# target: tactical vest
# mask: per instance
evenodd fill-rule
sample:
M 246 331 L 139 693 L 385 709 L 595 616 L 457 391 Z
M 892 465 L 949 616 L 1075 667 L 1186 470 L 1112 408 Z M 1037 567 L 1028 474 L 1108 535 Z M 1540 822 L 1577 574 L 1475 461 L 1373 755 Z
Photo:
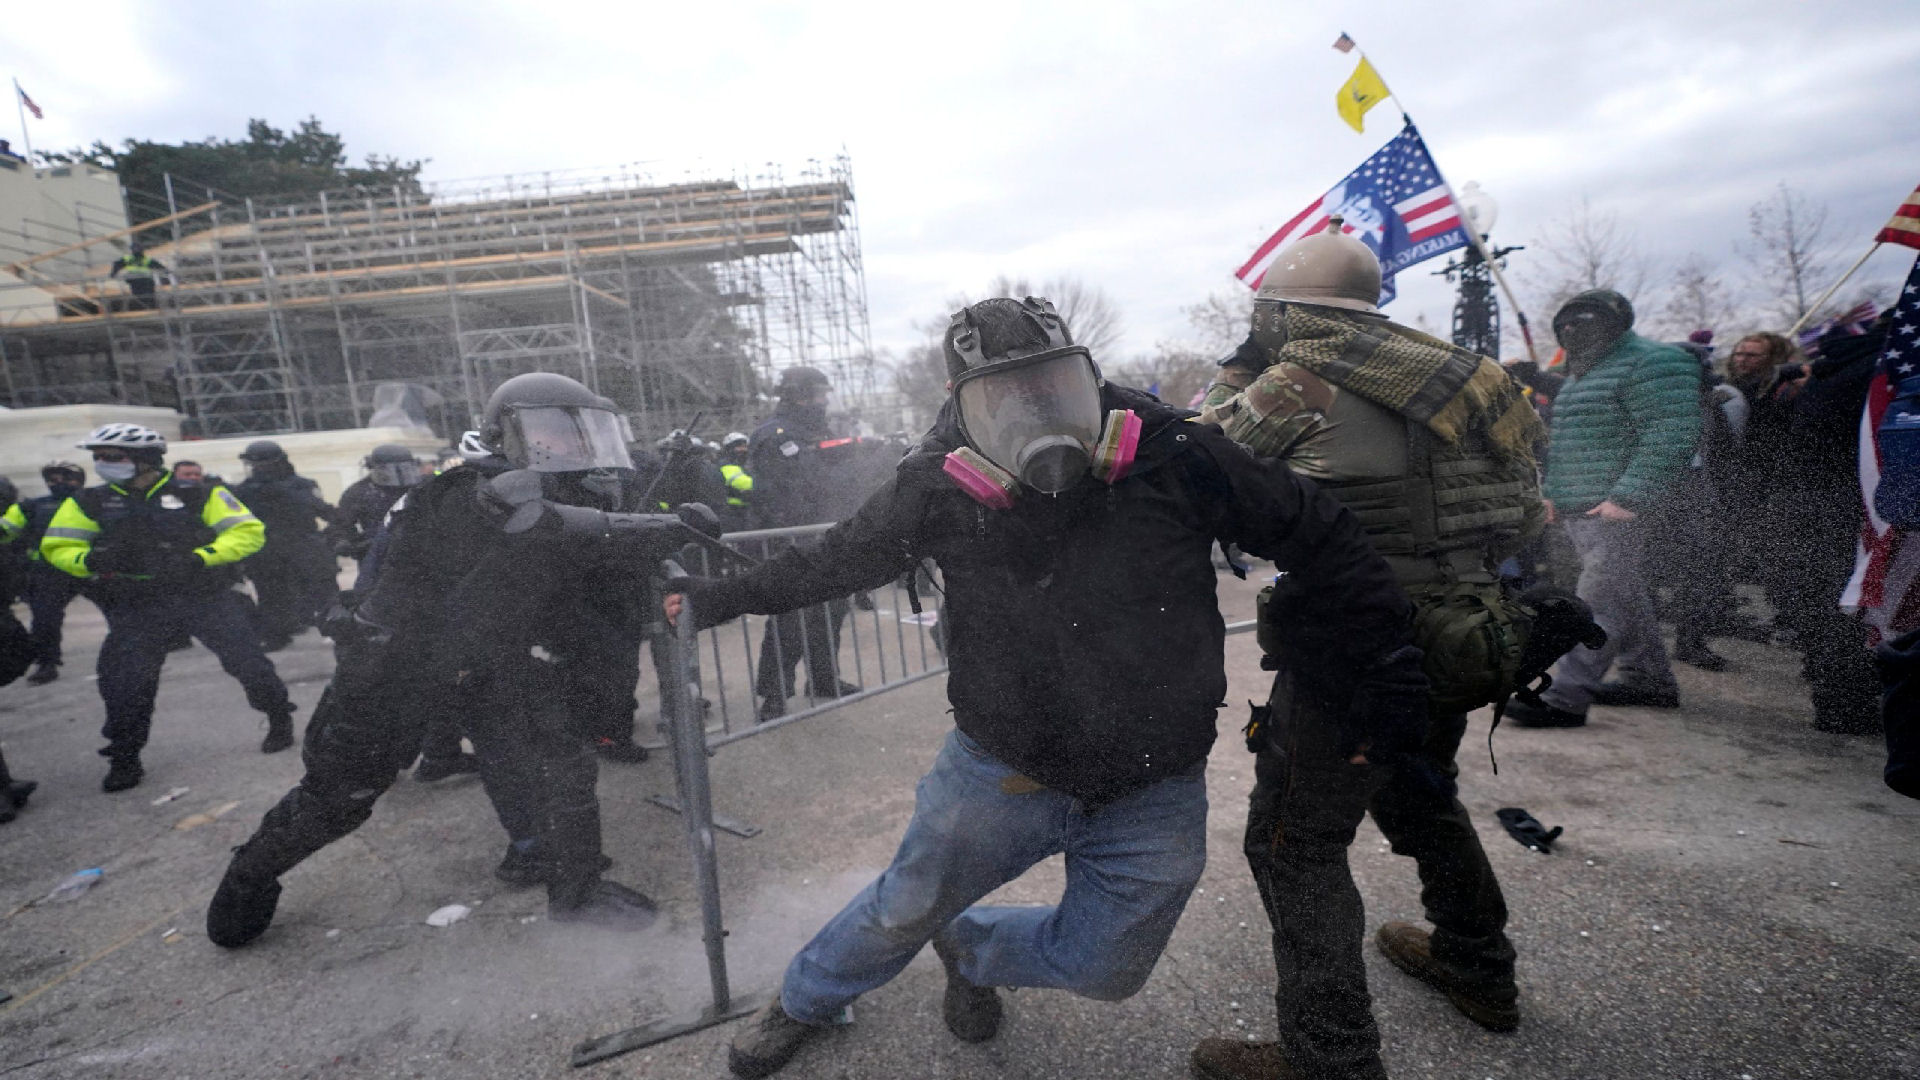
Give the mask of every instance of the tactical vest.
M 1442 443 L 1423 425 L 1412 423 L 1347 391 L 1341 393 L 1333 412 L 1374 411 L 1376 421 L 1390 416 L 1405 440 L 1405 467 L 1402 475 L 1360 479 L 1340 477 L 1336 466 L 1330 476 L 1308 475 L 1355 514 L 1376 550 L 1388 560 L 1403 586 L 1461 581 L 1486 582 L 1494 580 L 1488 563 L 1493 547 L 1524 530 L 1530 506 L 1539 502 L 1533 470 L 1528 462 L 1504 463 L 1492 453 L 1481 433 L 1470 433 L 1458 443 Z

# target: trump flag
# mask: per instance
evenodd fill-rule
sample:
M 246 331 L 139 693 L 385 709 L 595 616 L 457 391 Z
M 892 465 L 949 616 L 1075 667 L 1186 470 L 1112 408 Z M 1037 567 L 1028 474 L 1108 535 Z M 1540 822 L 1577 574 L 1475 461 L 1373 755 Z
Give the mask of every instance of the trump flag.
M 1459 209 L 1413 124 L 1409 120 L 1402 132 L 1353 172 L 1274 232 L 1235 273 L 1250 288 L 1258 289 L 1270 264 L 1288 243 L 1324 230 L 1332 214 L 1344 218 L 1343 231 L 1364 241 L 1381 261 L 1383 281 L 1382 305 L 1394 298 L 1393 275 L 1410 266 L 1469 244 Z

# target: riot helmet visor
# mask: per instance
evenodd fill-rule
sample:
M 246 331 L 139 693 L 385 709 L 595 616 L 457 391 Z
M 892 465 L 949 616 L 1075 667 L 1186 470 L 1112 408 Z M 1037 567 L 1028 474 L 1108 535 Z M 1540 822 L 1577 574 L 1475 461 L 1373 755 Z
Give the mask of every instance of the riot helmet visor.
M 608 410 L 578 406 L 527 406 L 508 409 L 502 423 L 502 453 L 514 466 L 538 472 L 575 472 L 606 468 L 633 469 L 627 445 L 630 435 L 624 418 Z
M 1087 351 L 1081 346 L 1068 346 L 974 369 L 957 380 L 953 391 L 963 431 L 975 449 L 1034 489 L 1051 494 L 1064 491 L 1086 473 L 1091 463 L 1091 451 L 1100 438 L 1103 418 L 1097 374 Z
M 415 462 L 391 462 L 375 464 L 369 467 L 369 478 L 375 485 L 383 487 L 405 487 L 412 486 L 420 481 L 420 468 Z

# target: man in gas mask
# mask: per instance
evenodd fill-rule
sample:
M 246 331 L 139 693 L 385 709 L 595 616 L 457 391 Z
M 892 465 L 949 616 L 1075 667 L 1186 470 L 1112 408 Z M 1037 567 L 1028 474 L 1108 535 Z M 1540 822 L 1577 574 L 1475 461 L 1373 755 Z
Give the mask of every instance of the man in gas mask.
M 1351 754 L 1391 757 L 1418 743 L 1426 721 L 1418 651 L 1408 643 L 1406 599 L 1348 511 L 1279 464 L 1257 460 L 1219 433 L 1143 392 L 1109 384 L 1047 300 L 998 298 L 956 312 L 943 340 L 952 393 L 936 424 L 880 491 L 815 544 L 799 546 L 732 580 L 696 579 L 687 592 L 703 626 L 750 612 L 768 615 L 878 586 L 933 558 L 944 574 L 954 730 L 918 790 L 916 811 L 892 865 L 814 938 L 789 965 L 780 996 L 734 1037 L 730 1066 L 745 1078 L 772 1074 L 859 995 L 887 983 L 930 941 L 949 973 L 943 1015 L 956 1037 L 978 1042 L 995 1036 L 1003 1008 L 994 986 L 1059 988 L 1106 1001 L 1132 996 L 1148 978 L 1205 864 L 1205 764 L 1225 686 L 1223 632 L 1210 551 L 1221 540 L 1299 568 L 1311 601 L 1300 608 L 1323 664 L 1362 692 L 1337 733 Z M 979 898 L 1063 851 L 1068 885 L 1057 906 L 974 907 Z
M 250 443 L 240 456 L 249 474 L 234 490 L 266 526 L 266 544 L 244 567 L 257 592 L 262 647 L 270 652 L 287 647 L 295 636 L 316 623 L 320 614 L 330 606 L 337 591 L 338 564 L 316 526 L 331 526 L 336 511 L 321 496 L 316 481 L 298 475 L 282 447 L 268 439 Z
M 332 629 L 339 655 L 335 677 L 310 722 L 304 751 L 305 777 L 265 818 L 253 837 L 237 850 L 207 914 L 208 937 L 224 947 L 245 946 L 268 928 L 280 893 L 279 877 L 315 851 L 364 823 L 377 799 L 419 752 L 425 715 L 416 699 L 425 692 L 457 701 L 480 759 L 482 779 L 512 843 L 499 877 L 546 884 L 551 919 L 638 930 L 654 920 L 653 902 L 635 890 L 604 880 L 595 763 L 569 707 L 573 664 L 610 634 L 586 599 L 618 582 L 605 557 L 556 545 L 549 537 L 509 532 L 491 483 L 509 470 L 526 470 L 553 503 L 616 511 L 629 465 L 626 423 L 613 404 L 564 375 L 535 373 L 509 378 L 489 398 L 479 437 L 490 457 L 442 472 L 410 490 L 392 514 L 375 581 L 350 615 L 336 615 Z M 652 569 L 620 566 L 627 581 Z
M 1682 349 L 1648 340 L 1632 332 L 1634 312 L 1626 297 L 1602 288 L 1575 295 L 1554 315 L 1553 330 L 1567 354 L 1568 381 L 1556 399 L 1543 487 L 1550 519 L 1562 521 L 1583 563 L 1576 589 L 1608 636 L 1601 650 L 1576 648 L 1561 661 L 1539 708 L 1519 701 L 1507 713 L 1518 725 L 1539 727 L 1583 726 L 1590 705 L 1672 708 L 1679 704 L 1678 689 L 1661 636 L 1645 564 L 1646 537 L 1640 515 L 1669 495 L 1690 465 L 1701 431 L 1702 366 Z M 1620 669 L 1617 682 L 1602 681 L 1616 661 Z
M 1431 724 L 1425 745 L 1398 763 L 1356 766 L 1316 733 L 1326 703 L 1340 698 L 1291 648 L 1292 603 L 1274 598 L 1262 610 L 1266 665 L 1278 671 L 1260 736 L 1244 849 L 1274 932 L 1279 1042 L 1209 1037 L 1192 1054 L 1194 1074 L 1212 1080 L 1283 1080 L 1294 1075 L 1360 1079 L 1384 1075 L 1367 991 L 1362 940 L 1364 913 L 1347 864 L 1347 849 L 1367 812 L 1400 853 L 1416 860 L 1432 932 L 1401 921 L 1381 925 L 1375 940 L 1388 959 L 1446 994 L 1471 1019 L 1494 1030 L 1511 1031 L 1520 1021 L 1503 893 L 1455 786 L 1456 758 L 1472 710 L 1501 697 L 1504 650 L 1484 648 L 1487 641 L 1515 640 L 1534 612 L 1507 595 L 1494 568 L 1540 530 L 1544 520 L 1533 447 L 1545 434 L 1522 388 L 1493 361 L 1389 321 L 1377 308 L 1383 274 L 1377 257 L 1334 216 L 1327 229 L 1283 249 L 1261 283 L 1247 342 L 1224 362 L 1201 415 L 1256 455 L 1276 457 L 1349 507 L 1415 604 L 1416 642 L 1425 647 Z M 1275 592 L 1289 597 L 1290 572 Z
M 9 541 L 23 548 L 26 562 L 22 591 L 31 611 L 31 634 L 35 666 L 25 680 L 31 685 L 42 685 L 57 679 L 62 661 L 63 626 L 66 608 L 81 591 L 81 580 L 52 567 L 41 557 L 40 544 L 53 517 L 67 499 L 84 489 L 86 474 L 84 467 L 74 462 L 59 460 L 48 463 L 40 472 L 49 493 L 18 502 L 7 510 L 0 524 Z

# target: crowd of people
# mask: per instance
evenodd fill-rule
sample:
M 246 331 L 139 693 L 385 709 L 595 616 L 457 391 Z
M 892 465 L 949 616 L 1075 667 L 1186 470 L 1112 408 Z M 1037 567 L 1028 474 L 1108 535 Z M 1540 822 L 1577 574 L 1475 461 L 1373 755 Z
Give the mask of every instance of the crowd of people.
M 790 367 L 763 424 L 710 445 L 681 430 L 644 447 L 615 403 L 560 374 L 522 374 L 496 387 L 475 430 L 433 465 L 400 446 L 375 447 L 336 508 L 271 440 L 247 446 L 239 485 L 176 461 L 151 428 L 110 423 L 81 440 L 100 483 L 65 459 L 42 470 L 49 492 L 6 510 L 8 594 L 26 598 L 33 626 L 0 627 L 0 681 L 59 677 L 62 612 L 77 594 L 101 606 L 109 628 L 98 658 L 109 793 L 138 785 L 164 658 L 188 636 L 209 647 L 267 720 L 266 753 L 293 745 L 292 703 L 267 654 L 317 624 L 335 643 L 336 671 L 304 732 L 303 776 L 234 853 L 206 911 L 208 937 L 227 949 L 250 945 L 271 927 L 287 870 L 360 826 L 406 767 L 424 780 L 477 771 L 508 839 L 499 878 L 545 889 L 554 920 L 632 931 L 655 921 L 653 900 L 604 876 L 595 758 L 644 760 L 633 732 L 641 652 L 666 648 L 660 617 L 711 627 L 750 613 L 768 617 L 755 678 L 762 720 L 786 714 L 804 663 L 810 701 L 861 693 L 838 672 L 839 625 L 861 594 L 937 566 L 953 718 L 892 863 L 792 958 L 778 994 L 733 1036 L 729 1065 L 741 1077 L 769 1076 L 929 944 L 946 971 L 942 1018 L 956 1038 L 979 1043 L 998 1034 L 1008 987 L 1048 987 L 1115 1001 L 1143 987 L 1205 866 L 1206 771 L 1227 676 L 1215 546 L 1270 560 L 1277 572 L 1258 602 L 1259 643 L 1273 688 L 1241 729 L 1257 762 L 1242 850 L 1273 931 L 1277 1039 L 1203 1039 L 1190 1056 L 1201 1080 L 1385 1077 L 1362 953 L 1369 935 L 1346 855 L 1366 814 L 1418 869 L 1427 925 L 1389 921 L 1370 934 L 1375 949 L 1485 1029 L 1512 1032 L 1524 1016 L 1503 891 L 1460 797 L 1457 754 L 1472 712 L 1489 705 L 1527 727 L 1580 728 L 1594 707 L 1677 708 L 1674 662 L 1725 670 L 1714 639 L 1778 640 L 1802 651 L 1818 730 L 1894 736 L 1897 688 L 1883 702 L 1870 644 L 1893 666 L 1917 650 L 1899 617 L 1874 624 L 1840 607 L 1861 535 L 1859 424 L 1891 320 L 1821 338 L 1811 358 L 1778 333 L 1748 334 L 1717 364 L 1709 331 L 1672 344 L 1641 337 L 1628 299 L 1607 289 L 1574 295 L 1552 317 L 1564 363 L 1507 368 L 1382 316 L 1380 263 L 1336 227 L 1285 248 L 1259 288 L 1247 339 L 1222 365 L 1197 414 L 1111 382 L 1048 300 L 998 297 L 955 312 L 941 340 L 951 395 L 932 428 L 869 484 L 871 457 L 827 422 L 828 377 Z M 755 565 L 687 579 L 662 597 L 654 568 L 703 535 L 838 521 Z M 982 897 L 1062 853 L 1067 884 L 1055 905 L 983 906 Z M 0 764 L 0 808 L 11 816 L 34 790 Z M 336 587 L 340 555 L 359 561 L 352 588 Z

